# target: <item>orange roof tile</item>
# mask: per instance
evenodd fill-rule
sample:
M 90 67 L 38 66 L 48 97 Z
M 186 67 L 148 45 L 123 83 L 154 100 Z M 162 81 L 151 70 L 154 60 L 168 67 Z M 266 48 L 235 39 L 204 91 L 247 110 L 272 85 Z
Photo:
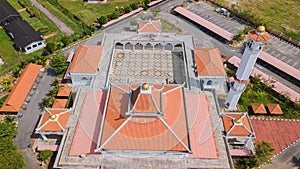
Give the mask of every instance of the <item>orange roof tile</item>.
M 69 97 L 72 90 L 72 88 L 66 87 L 61 87 L 58 92 L 57 95 L 57 97 Z
M 249 34 L 250 38 L 256 41 L 268 41 L 270 38 L 270 34 L 269 36 L 268 32 L 264 32 L 264 33 L 265 34 L 261 35 L 256 34 L 256 30 L 254 29 L 249 31 L 248 32 L 248 36 Z
M 223 122 L 226 134 L 226 135 L 237 136 L 249 136 L 254 135 L 253 130 L 251 126 L 249 118 L 247 114 L 248 113 L 226 113 L 228 114 L 223 114 L 222 117 Z M 241 123 L 239 124 L 238 125 L 235 121 L 235 119 L 241 119 Z
M 105 118 L 104 125 L 101 135 L 100 146 L 105 150 L 143 150 L 180 151 L 185 152 L 188 150 L 179 142 L 181 142 L 185 145 L 189 145 L 188 140 L 186 119 L 184 107 L 184 100 L 182 91 L 182 87 L 172 86 L 164 86 L 161 95 L 164 105 L 162 104 L 164 116 L 150 116 L 146 117 L 140 116 L 139 117 L 133 116 L 126 116 L 129 107 L 130 94 L 124 91 L 130 91 L 130 87 L 126 85 L 120 85 L 116 86 L 112 86 L 110 91 Z M 145 101 L 150 97 L 144 97 L 140 104 L 146 103 L 142 106 L 141 110 L 144 111 L 145 105 L 148 105 L 149 101 Z M 177 140 L 175 136 L 170 131 L 167 126 L 169 126 L 176 134 L 181 141 Z M 160 88 L 154 86 L 151 90 L 157 90 L 153 88 Z M 122 91 L 118 88 L 124 89 Z
M 53 108 L 65 108 L 67 103 L 68 99 L 55 99 L 53 104 L 52 107 Z
M 283 113 L 279 104 L 267 104 L 268 109 L 270 113 L 271 114 L 278 115 L 282 115 Z
M 161 32 L 161 23 L 158 21 L 152 21 L 148 22 L 144 21 L 140 21 L 142 22 L 139 22 L 138 27 L 138 32 L 149 33 L 147 32 L 151 33 L 150 32 L 156 33 Z
M 222 62 L 220 53 L 218 49 L 219 48 L 195 48 L 194 51 L 194 56 L 197 67 L 198 75 L 201 76 L 226 76 L 226 71 L 225 73 L 224 67 Z
M 13 89 L 4 103 L 1 109 L 0 108 L 0 112 L 19 112 L 32 86 L 42 67 L 41 65 L 37 65 L 32 63 L 29 63 L 25 68 L 17 82 Z
M 51 109 L 45 108 L 44 112 L 37 128 L 36 131 L 41 132 L 62 132 L 65 130 L 68 120 L 70 113 L 70 109 Z M 51 115 L 55 115 L 56 118 L 55 119 L 51 119 Z
M 102 52 L 103 47 L 101 46 L 87 46 L 79 45 L 79 46 L 76 53 L 72 63 L 71 62 L 70 72 L 72 73 L 76 72 L 81 73 L 95 73 L 97 72 L 100 59 Z
M 267 112 L 264 106 L 264 104 L 260 103 L 252 103 L 252 105 L 251 103 L 252 109 L 254 113 L 255 114 L 267 114 Z

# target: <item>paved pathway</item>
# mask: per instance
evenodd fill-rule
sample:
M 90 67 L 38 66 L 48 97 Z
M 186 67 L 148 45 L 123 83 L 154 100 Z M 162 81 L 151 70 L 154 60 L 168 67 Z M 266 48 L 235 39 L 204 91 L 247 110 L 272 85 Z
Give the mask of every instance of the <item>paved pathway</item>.
M 27 169 L 31 169 L 36 167 L 30 165 L 35 163 L 32 162 L 32 154 L 28 152 L 27 147 L 30 143 L 32 134 L 33 134 L 38 120 L 40 115 L 41 115 L 40 105 L 42 100 L 41 99 L 46 97 L 46 95 L 50 89 L 51 85 L 55 78 L 55 76 L 54 72 L 46 68 L 46 72 L 42 72 L 42 77 L 37 85 L 37 89 L 34 92 L 30 99 L 30 101 L 27 105 L 27 109 L 19 112 L 19 115 L 22 114 L 22 116 L 16 120 L 18 120 L 18 133 L 15 139 L 15 142 L 19 149 L 23 151 L 25 158 L 28 164 Z
M 65 24 L 52 14 L 36 0 L 30 0 L 31 3 L 35 6 L 49 18 L 64 34 L 70 35 L 74 33 L 74 31 Z

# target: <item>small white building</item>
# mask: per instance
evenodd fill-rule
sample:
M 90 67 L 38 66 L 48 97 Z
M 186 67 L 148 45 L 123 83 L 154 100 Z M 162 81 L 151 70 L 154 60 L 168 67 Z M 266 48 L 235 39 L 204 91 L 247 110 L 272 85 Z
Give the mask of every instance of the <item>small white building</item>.
M 74 57 L 72 62 L 71 62 L 69 74 L 71 78 L 73 87 L 80 86 L 90 86 L 98 71 L 98 67 L 100 60 L 102 52 L 103 47 L 101 46 L 87 46 L 79 45 L 79 46 Z
M 195 48 L 194 51 L 195 68 L 195 73 L 198 75 L 202 89 L 214 89 L 218 90 L 223 88 L 226 81 L 227 76 L 221 59 L 221 55 L 218 49 L 219 48 Z

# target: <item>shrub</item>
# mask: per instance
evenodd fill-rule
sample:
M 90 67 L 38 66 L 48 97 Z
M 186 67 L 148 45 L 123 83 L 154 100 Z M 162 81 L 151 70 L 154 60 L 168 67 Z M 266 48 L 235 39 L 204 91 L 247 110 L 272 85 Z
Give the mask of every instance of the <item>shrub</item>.
M 48 150 L 44 150 L 40 152 L 39 156 L 40 160 L 44 161 L 51 157 L 53 153 L 52 151 Z
M 152 1 L 150 0 L 144 0 L 144 4 L 147 5 Z
M 55 43 L 51 42 L 48 42 L 45 49 L 46 49 L 48 53 L 52 54 L 56 49 L 56 47 Z
M 70 42 L 71 41 L 71 37 L 69 36 L 63 36 L 60 41 L 63 43 L 63 47 L 67 46 Z
M 139 6 L 137 2 L 134 3 L 130 5 L 132 9 L 133 10 L 138 9 Z
M 110 15 L 111 19 L 117 19 L 120 15 L 121 14 L 117 11 L 114 12 Z
M 97 23 L 99 23 L 101 25 L 106 24 L 108 21 L 108 17 L 105 15 L 103 15 L 97 19 Z
M 132 11 L 132 8 L 130 6 L 126 6 L 125 9 L 125 13 L 128 13 Z

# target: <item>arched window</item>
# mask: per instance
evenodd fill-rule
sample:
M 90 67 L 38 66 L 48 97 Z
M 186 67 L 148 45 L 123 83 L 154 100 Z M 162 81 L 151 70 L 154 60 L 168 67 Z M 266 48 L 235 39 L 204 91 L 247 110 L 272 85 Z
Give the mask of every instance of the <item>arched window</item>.
M 207 85 L 212 85 L 212 80 L 208 80 L 207 83 Z

